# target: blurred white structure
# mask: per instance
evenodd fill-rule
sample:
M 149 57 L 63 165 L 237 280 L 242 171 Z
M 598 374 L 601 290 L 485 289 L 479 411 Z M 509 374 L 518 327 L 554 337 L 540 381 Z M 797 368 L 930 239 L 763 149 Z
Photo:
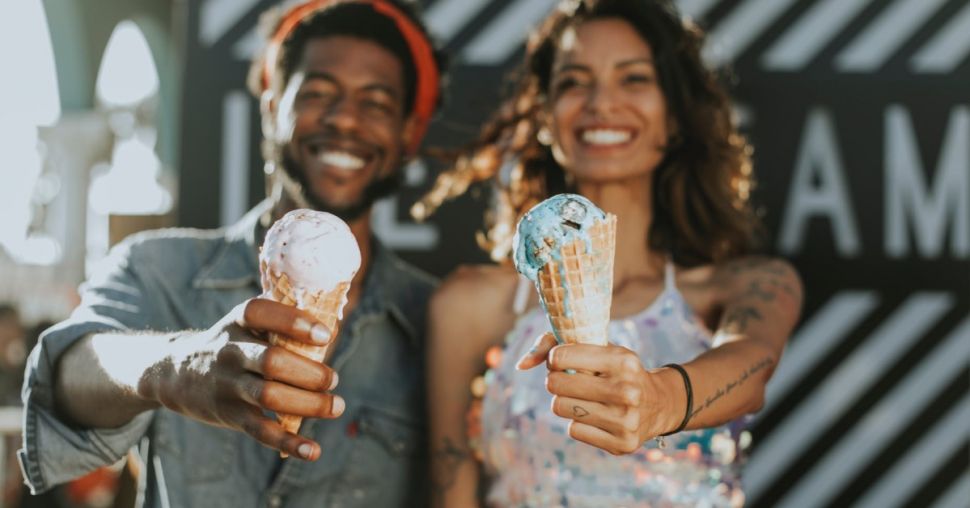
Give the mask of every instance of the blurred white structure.
M 145 36 L 134 22 L 122 21 L 115 28 L 105 48 L 97 77 L 95 110 L 62 112 L 53 54 L 44 8 L 40 2 L 14 2 L 0 21 L 0 67 L 15 70 L 13 79 L 0 81 L 0 148 L 3 183 L 0 187 L 0 299 L 17 303 L 25 320 L 63 319 L 75 304 L 74 287 L 84 279 L 86 268 L 103 256 L 109 245 L 109 218 L 113 215 L 154 217 L 168 213 L 173 206 L 172 182 L 159 183 L 166 175 L 155 152 L 156 137 L 155 114 L 159 90 L 159 75 Z

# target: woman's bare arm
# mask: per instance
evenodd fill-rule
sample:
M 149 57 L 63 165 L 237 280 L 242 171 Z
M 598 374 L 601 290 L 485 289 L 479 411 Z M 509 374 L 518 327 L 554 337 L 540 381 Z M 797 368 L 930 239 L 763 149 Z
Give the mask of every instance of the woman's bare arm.
M 800 280 L 792 267 L 782 261 L 763 258 L 749 258 L 721 266 L 715 277 L 717 298 L 722 310 L 713 348 L 683 366 L 691 380 L 693 405 L 685 429 L 712 427 L 757 410 L 763 405 L 765 387 L 780 358 L 786 342 L 799 317 L 802 296 Z M 569 431 L 571 436 L 615 454 L 629 453 L 639 448 L 644 441 L 676 429 L 685 418 L 688 403 L 683 377 L 673 367 L 645 370 L 634 352 L 622 347 L 573 344 L 558 346 L 549 336 L 537 346 L 535 353 L 523 359 L 522 368 L 531 368 L 546 360 L 549 370 L 547 389 L 554 395 L 553 412 L 571 420 Z
M 512 280 L 505 270 L 495 267 L 461 268 L 443 284 L 432 298 L 430 308 L 430 333 L 428 351 L 428 396 L 430 413 L 432 477 L 433 488 L 432 497 L 434 507 L 478 507 L 479 467 L 468 445 L 465 418 L 471 402 L 470 385 L 472 380 L 484 370 L 484 352 L 492 345 L 500 342 L 504 332 L 512 326 L 511 305 Z

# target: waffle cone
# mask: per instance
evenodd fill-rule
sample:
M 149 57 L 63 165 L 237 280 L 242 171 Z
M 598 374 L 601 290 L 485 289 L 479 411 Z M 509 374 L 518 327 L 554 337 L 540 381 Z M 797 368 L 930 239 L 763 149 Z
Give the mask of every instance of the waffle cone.
M 342 282 L 329 292 L 311 292 L 295 288 L 286 273 L 275 274 L 266 266 L 265 262 L 260 262 L 261 274 L 264 296 L 280 303 L 295 306 L 309 313 L 318 321 L 330 329 L 333 337 L 337 335 L 337 327 L 350 285 L 350 281 Z M 314 361 L 323 363 L 327 356 L 328 346 L 318 346 L 294 340 L 280 334 L 269 333 L 269 344 L 277 345 Z M 296 434 L 299 430 L 303 417 L 280 414 L 277 419 L 287 431 Z
M 607 331 L 611 309 L 615 242 L 616 216 L 609 214 L 605 220 L 599 221 L 589 228 L 590 246 L 582 239 L 577 239 L 560 247 L 561 261 L 549 261 L 539 272 L 537 284 L 540 296 L 557 339 L 562 343 L 583 343 L 605 345 L 607 341 Z

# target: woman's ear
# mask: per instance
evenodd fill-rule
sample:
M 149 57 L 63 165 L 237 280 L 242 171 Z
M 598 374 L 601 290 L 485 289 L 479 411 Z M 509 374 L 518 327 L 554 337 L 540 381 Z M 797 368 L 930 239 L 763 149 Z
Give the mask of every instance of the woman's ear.
M 554 139 L 550 125 L 548 113 L 543 109 L 536 112 L 536 123 L 538 127 L 536 134 L 537 141 L 542 145 L 548 147 L 552 145 L 554 141 Z

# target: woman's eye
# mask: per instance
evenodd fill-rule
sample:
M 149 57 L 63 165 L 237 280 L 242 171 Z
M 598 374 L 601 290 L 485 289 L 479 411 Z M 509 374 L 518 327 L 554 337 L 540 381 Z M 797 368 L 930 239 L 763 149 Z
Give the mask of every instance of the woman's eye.
M 654 77 L 652 75 L 644 74 L 629 74 L 624 79 L 625 82 L 635 84 L 641 84 L 650 83 L 654 81 Z
M 579 81 L 574 78 L 563 78 L 556 81 L 553 88 L 555 93 L 560 93 L 576 87 L 580 85 Z

